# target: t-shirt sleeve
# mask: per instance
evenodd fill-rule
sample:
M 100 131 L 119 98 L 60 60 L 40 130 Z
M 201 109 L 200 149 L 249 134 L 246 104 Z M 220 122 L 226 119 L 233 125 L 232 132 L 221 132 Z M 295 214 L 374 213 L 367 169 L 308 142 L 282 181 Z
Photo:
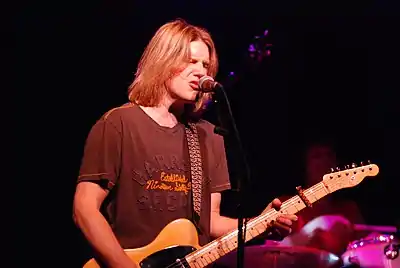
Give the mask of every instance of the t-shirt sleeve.
M 231 188 L 227 163 L 224 141 L 223 137 L 217 134 L 213 134 L 213 145 L 215 161 L 212 165 L 211 176 L 211 193 L 221 192 L 227 190 Z
M 119 174 L 121 160 L 121 135 L 113 123 L 102 118 L 93 126 L 88 135 L 85 145 L 78 178 L 78 182 L 87 181 L 95 182 L 106 188 L 111 189 L 116 184 Z

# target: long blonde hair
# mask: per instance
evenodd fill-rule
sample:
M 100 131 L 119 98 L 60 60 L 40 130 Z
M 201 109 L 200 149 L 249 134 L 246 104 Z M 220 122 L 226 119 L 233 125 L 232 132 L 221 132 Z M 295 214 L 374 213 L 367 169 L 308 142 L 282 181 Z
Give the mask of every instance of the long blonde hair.
M 192 25 L 181 19 L 178 19 L 167 23 L 160 27 L 150 41 L 145 50 L 139 62 L 134 81 L 129 87 L 129 100 L 139 105 L 150 107 L 159 105 L 166 91 L 166 85 L 168 81 L 188 64 L 190 59 L 190 43 L 194 41 L 203 41 L 208 47 L 210 55 L 210 61 L 207 75 L 215 78 L 218 68 L 218 59 L 214 43 L 208 31 L 197 26 Z M 198 111 L 203 108 L 205 102 L 210 98 L 210 94 L 200 94 L 193 111 Z

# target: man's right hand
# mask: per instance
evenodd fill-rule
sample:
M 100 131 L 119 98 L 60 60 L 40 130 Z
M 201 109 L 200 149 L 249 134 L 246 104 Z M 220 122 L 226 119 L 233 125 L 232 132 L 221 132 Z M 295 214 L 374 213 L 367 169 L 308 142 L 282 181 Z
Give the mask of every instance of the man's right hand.
M 109 268 L 140 268 L 140 266 L 130 259 L 128 255 L 125 255 L 122 261 L 114 265 L 110 265 L 112 266 Z
M 77 186 L 74 199 L 73 214 L 73 219 L 97 253 L 96 255 L 101 256 L 102 261 L 107 267 L 114 268 L 139 268 L 139 265 L 134 263 L 124 251 L 109 224 L 100 211 L 100 206 L 109 192 L 105 190 L 98 184 L 90 182 L 80 182 Z

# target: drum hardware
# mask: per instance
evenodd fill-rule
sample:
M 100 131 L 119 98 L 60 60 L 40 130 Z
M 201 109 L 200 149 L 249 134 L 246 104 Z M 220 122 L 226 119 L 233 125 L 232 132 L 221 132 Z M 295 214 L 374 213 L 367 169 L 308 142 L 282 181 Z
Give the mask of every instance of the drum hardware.
M 390 243 L 390 244 L 385 247 L 384 249 L 384 253 L 387 258 L 391 260 L 393 260 L 397 258 L 399 254 L 399 244 Z

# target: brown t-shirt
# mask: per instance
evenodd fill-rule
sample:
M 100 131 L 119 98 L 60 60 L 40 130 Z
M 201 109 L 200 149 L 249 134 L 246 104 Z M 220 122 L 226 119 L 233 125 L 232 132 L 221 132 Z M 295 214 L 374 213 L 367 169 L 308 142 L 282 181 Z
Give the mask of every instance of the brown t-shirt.
M 122 247 L 127 248 L 134 248 L 144 246 L 153 240 L 166 224 L 174 220 L 180 218 L 192 219 L 190 165 L 184 125 L 180 123 L 172 128 L 160 126 L 138 106 L 130 103 L 110 110 L 102 116 L 91 129 L 86 142 L 79 175 L 78 182 L 87 181 L 103 182 L 111 191 L 105 203 L 104 213 Z M 202 120 L 197 123 L 201 149 L 204 173 L 203 185 L 202 210 L 200 221 L 200 245 L 210 242 L 210 203 L 211 193 L 223 191 L 230 188 L 223 138 L 213 132 L 214 125 Z

